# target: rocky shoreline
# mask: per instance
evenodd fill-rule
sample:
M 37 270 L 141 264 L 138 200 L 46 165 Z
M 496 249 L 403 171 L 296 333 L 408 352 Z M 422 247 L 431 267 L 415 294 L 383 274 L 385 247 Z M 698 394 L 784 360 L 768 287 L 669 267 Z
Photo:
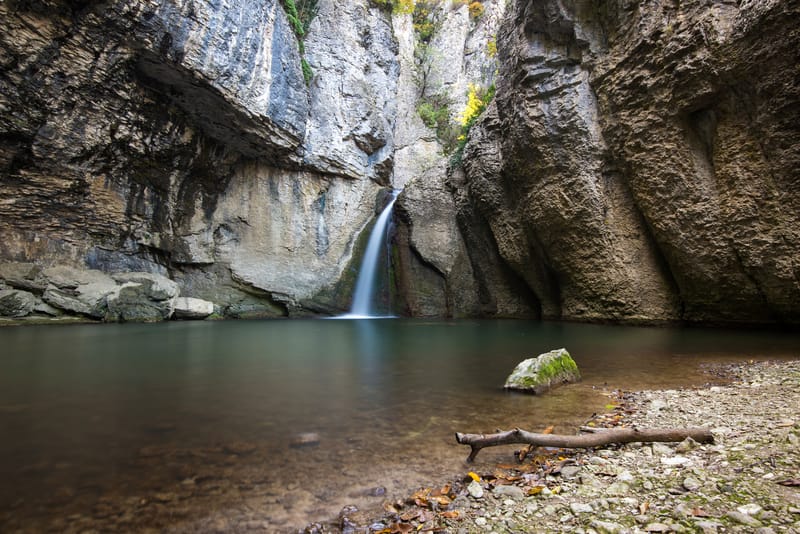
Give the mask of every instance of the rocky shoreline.
M 333 523 L 309 525 L 303 532 L 378 532 L 385 534 L 412 532 L 496 533 L 539 532 L 612 533 L 643 532 L 759 532 L 800 532 L 800 360 L 732 364 L 708 369 L 715 378 L 704 388 L 612 393 L 607 413 L 596 415 L 589 424 L 596 426 L 635 426 L 640 428 L 704 426 L 711 429 L 716 442 L 704 446 L 689 440 L 676 444 L 631 444 L 588 451 L 531 451 L 523 462 L 517 462 L 509 447 L 509 461 L 490 472 L 466 472 L 449 483 L 421 489 L 404 500 L 384 503 L 385 516 L 375 519 L 361 514 L 353 507 L 346 507 Z

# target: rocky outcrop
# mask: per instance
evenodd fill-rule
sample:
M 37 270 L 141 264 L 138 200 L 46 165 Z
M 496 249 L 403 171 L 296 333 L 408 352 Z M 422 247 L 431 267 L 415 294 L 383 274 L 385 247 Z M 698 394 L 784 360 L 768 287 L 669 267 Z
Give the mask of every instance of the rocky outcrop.
M 63 315 L 95 320 L 129 322 L 154 322 L 172 318 L 179 290 L 177 283 L 161 275 L 143 272 L 116 273 L 111 275 L 96 270 L 59 266 L 42 270 L 31 263 L 0 263 L 0 316 L 13 318 L 46 317 Z
M 0 212 L 0 258 L 51 266 L 66 265 L 109 272 L 146 271 L 171 277 L 187 293 L 217 303 L 223 314 L 238 317 L 283 315 L 346 308 L 348 286 L 337 284 L 351 261 L 357 239 L 371 219 L 376 195 L 389 180 L 392 152 L 392 105 L 398 69 L 388 15 L 363 0 L 342 5 L 323 1 L 305 40 L 305 54 L 315 73 L 308 87 L 303 79 L 298 42 L 278 0 L 217 3 L 141 0 L 100 4 L 49 0 L 42 2 L 11 1 L 0 4 L 0 19 L 5 30 L 0 38 L 0 169 L 5 187 Z
M 466 4 L 456 8 L 449 2 L 440 3 L 431 15 L 434 31 L 427 42 L 422 42 L 409 16 L 394 16 L 393 21 L 398 40 L 401 70 L 398 91 L 398 120 L 395 132 L 395 153 L 392 183 L 405 191 L 399 197 L 396 209 L 398 226 L 395 241 L 395 253 L 398 293 L 398 312 L 413 316 L 532 316 L 537 312 L 523 299 L 515 300 L 511 291 L 499 299 L 485 291 L 485 273 L 500 264 L 490 255 L 492 265 L 487 265 L 487 256 L 468 247 L 462 236 L 462 232 L 474 232 L 469 226 L 459 227 L 457 206 L 448 177 L 448 170 L 459 130 L 458 119 L 465 107 L 470 85 L 487 88 L 493 84 L 497 66 L 492 51 L 496 33 L 505 12 L 506 2 L 487 1 L 482 17 L 471 17 Z M 445 110 L 448 126 L 425 124 L 418 111 L 424 104 Z M 504 276 L 491 286 L 494 291 L 510 286 Z
M 211 315 L 214 311 L 214 303 L 200 299 L 189 297 L 179 297 L 175 300 L 174 311 L 174 317 L 178 319 L 203 319 Z
M 799 86 L 795 72 L 800 35 L 791 23 L 800 12 L 797 2 L 618 2 L 518 2 L 498 38 L 500 70 L 495 101 L 472 132 L 465 154 L 465 179 L 456 192 L 460 212 L 476 215 L 489 230 L 500 257 L 535 295 L 544 317 L 589 320 L 613 319 L 626 321 L 679 320 L 698 322 L 797 322 L 800 317 L 800 284 L 797 271 L 798 239 L 797 151 Z

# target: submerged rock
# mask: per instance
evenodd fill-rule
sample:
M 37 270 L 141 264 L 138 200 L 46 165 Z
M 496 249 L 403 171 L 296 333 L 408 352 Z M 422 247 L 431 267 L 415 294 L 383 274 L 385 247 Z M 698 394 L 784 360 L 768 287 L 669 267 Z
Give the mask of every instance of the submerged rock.
M 542 354 L 537 357 L 525 360 L 518 365 L 507 379 L 504 386 L 507 389 L 519 390 L 537 394 L 541 394 L 558 385 L 575 382 L 580 380 L 579 368 L 565 348 Z

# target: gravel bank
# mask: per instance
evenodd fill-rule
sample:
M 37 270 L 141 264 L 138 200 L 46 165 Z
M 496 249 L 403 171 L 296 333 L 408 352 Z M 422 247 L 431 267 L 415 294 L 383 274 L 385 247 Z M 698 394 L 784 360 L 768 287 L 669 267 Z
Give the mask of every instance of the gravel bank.
M 715 532 L 800 533 L 800 374 L 800 360 L 730 365 L 713 370 L 730 380 L 723 385 L 694 389 L 612 393 L 608 413 L 598 415 L 591 424 L 598 426 L 634 425 L 641 428 L 704 426 L 712 428 L 716 443 L 702 446 L 689 441 L 678 444 L 631 444 L 590 451 L 534 451 L 521 463 L 517 463 L 509 451 L 509 461 L 488 472 L 469 473 L 441 487 L 423 488 L 405 501 L 384 503 L 387 514 L 379 519 L 363 517 L 354 509 L 344 509 L 335 525 L 310 525 L 305 532 L 380 532 L 384 534 L 410 532 L 498 533 L 527 532 L 621 533 L 626 532 Z

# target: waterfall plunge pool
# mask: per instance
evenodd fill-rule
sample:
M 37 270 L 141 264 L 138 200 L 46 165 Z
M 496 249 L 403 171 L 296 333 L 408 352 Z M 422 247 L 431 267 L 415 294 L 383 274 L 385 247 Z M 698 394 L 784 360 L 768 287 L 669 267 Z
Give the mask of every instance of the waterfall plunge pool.
M 467 448 L 455 444 L 454 431 L 480 432 L 517 426 L 534 430 L 555 423 L 557 432 L 570 432 L 607 403 L 606 390 L 699 385 L 713 379 L 702 370 L 705 364 L 757 359 L 800 358 L 800 336 L 790 333 L 626 327 L 515 321 L 431 321 L 413 320 L 363 321 L 277 320 L 0 328 L 0 531 L 139 531 L 149 528 L 178 532 L 229 530 L 291 531 L 310 522 L 334 517 L 346 503 L 377 512 L 382 502 L 463 472 Z M 501 385 L 518 361 L 561 346 L 571 351 L 585 380 L 539 397 L 502 392 Z M 488 449 L 479 455 L 475 470 L 507 461 L 513 446 Z M 297 435 L 314 433 L 317 444 L 296 447 Z

